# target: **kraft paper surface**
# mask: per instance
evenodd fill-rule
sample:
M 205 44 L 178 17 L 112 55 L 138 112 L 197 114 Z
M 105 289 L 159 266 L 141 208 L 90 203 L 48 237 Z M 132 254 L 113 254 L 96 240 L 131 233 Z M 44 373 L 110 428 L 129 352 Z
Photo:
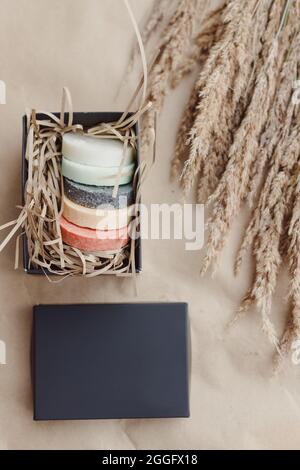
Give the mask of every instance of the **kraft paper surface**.
M 6 343 L 6 365 L 0 365 L 0 449 L 11 449 L 259 449 L 298 448 L 300 441 L 300 368 L 288 358 L 281 373 L 274 377 L 272 369 L 273 350 L 261 331 L 259 315 L 254 309 L 231 330 L 225 329 L 251 282 L 251 258 L 246 261 L 238 278 L 233 275 L 233 261 L 248 215 L 246 211 L 237 219 L 223 254 L 218 272 L 213 279 L 208 275 L 202 279 L 199 273 L 204 252 L 185 251 L 185 240 L 143 240 L 143 272 L 138 279 L 138 298 L 131 280 L 103 277 L 92 279 L 73 278 L 57 284 L 48 282 L 46 278 L 26 275 L 21 269 L 14 271 L 14 242 L 10 243 L 0 257 L 0 340 Z M 135 302 L 138 301 L 183 301 L 189 303 L 192 336 L 191 419 L 37 423 L 33 421 L 30 361 L 32 306 L 41 303 Z M 7 84 L 6 104 L 0 105 L 0 196 L 0 224 L 15 219 L 19 212 L 15 208 L 21 201 L 21 120 L 26 108 L 54 111 L 60 110 L 61 90 L 66 85 L 71 89 L 75 111 L 120 111 L 126 108 L 140 77 L 139 67 L 126 78 L 126 86 L 119 87 L 126 70 L 134 34 L 122 0 L 0 0 L 0 79 Z M 169 182 L 169 172 L 177 127 L 194 78 L 190 76 L 168 98 L 158 122 L 157 158 L 143 190 L 143 203 L 174 203 L 180 200 L 180 190 Z M 282 330 L 287 311 L 285 300 L 287 284 L 283 273 L 274 299 L 273 316 L 278 332 Z M 151 6 L 152 0 L 130 0 L 138 21 L 142 21 Z

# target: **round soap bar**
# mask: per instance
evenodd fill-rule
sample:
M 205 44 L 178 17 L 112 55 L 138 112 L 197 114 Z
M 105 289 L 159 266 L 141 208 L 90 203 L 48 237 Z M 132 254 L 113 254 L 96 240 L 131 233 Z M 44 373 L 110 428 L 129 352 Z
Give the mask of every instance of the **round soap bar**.
M 122 142 L 116 139 L 98 138 L 94 136 L 71 133 L 67 133 L 63 136 L 62 145 L 62 155 L 72 161 L 87 165 L 105 167 L 119 167 L 123 157 L 124 151 L 124 146 Z M 129 145 L 126 150 L 125 165 L 127 165 L 134 162 L 136 151 Z
M 61 217 L 60 224 L 63 241 L 67 244 L 86 252 L 116 251 L 127 245 L 129 238 L 127 226 L 117 230 L 102 231 L 79 227 L 69 222 L 63 217 Z
M 85 207 L 92 208 L 96 208 L 101 205 L 110 206 L 117 209 L 123 208 L 132 205 L 134 202 L 134 192 L 132 184 L 119 186 L 117 197 L 113 199 L 113 187 L 99 186 L 89 186 L 80 184 L 66 178 L 64 178 L 64 191 L 67 198 L 73 202 Z
M 121 209 L 109 209 L 93 208 L 93 209 L 81 206 L 71 201 L 64 195 L 63 200 L 63 215 L 68 221 L 81 227 L 102 230 L 113 230 L 127 226 L 129 223 L 133 214 L 133 206 L 126 207 Z
M 118 167 L 101 167 L 85 165 L 73 162 L 64 157 L 62 160 L 62 175 L 76 182 L 87 185 L 102 186 L 114 186 L 115 184 L 119 169 Z M 120 185 L 124 185 L 129 183 L 132 181 L 135 168 L 135 164 L 133 163 L 129 165 L 124 166 L 120 180 Z

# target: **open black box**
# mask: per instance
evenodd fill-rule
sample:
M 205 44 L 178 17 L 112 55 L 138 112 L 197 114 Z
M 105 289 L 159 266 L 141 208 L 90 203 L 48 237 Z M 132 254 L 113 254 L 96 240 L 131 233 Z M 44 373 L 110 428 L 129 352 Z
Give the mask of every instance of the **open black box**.
M 123 114 L 119 112 L 75 112 L 73 115 L 73 124 L 80 124 L 85 128 L 90 128 L 95 126 L 102 122 L 116 122 Z M 26 149 L 28 130 L 28 121 L 27 116 L 23 116 L 23 121 L 22 157 L 22 199 L 24 204 L 25 185 L 28 177 L 28 168 L 26 158 Z M 25 273 L 39 275 L 44 274 L 43 270 L 39 268 L 29 267 L 29 258 L 27 238 L 25 234 L 23 237 L 23 264 Z M 142 266 L 141 239 L 136 241 L 135 268 L 137 273 L 141 273 Z M 137 167 L 139 166 L 140 158 L 139 137 L 137 140 Z M 46 118 L 45 114 L 39 113 L 36 116 L 39 121 Z M 139 127 L 137 122 L 134 127 L 137 136 L 139 136 Z M 64 119 L 67 124 L 69 114 L 65 113 Z M 60 113 L 53 113 L 56 117 L 60 117 Z M 46 273 L 50 275 L 53 273 Z

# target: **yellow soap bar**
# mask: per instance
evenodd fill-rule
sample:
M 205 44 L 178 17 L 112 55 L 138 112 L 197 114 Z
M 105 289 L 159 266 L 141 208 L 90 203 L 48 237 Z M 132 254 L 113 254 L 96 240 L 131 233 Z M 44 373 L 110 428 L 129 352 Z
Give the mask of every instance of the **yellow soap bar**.
M 108 208 L 101 208 L 101 205 L 98 209 L 84 207 L 71 201 L 64 195 L 63 200 L 63 217 L 77 226 L 101 230 L 114 230 L 125 227 L 129 224 L 133 215 L 134 205 L 120 209 Z

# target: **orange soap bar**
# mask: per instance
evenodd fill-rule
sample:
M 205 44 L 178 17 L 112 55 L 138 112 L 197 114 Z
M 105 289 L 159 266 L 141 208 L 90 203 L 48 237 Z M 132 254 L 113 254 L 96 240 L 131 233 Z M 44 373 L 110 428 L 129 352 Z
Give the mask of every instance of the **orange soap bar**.
M 83 228 L 73 224 L 68 221 L 63 217 L 60 218 L 60 223 L 63 241 L 67 244 L 86 252 L 114 251 L 123 248 L 129 241 L 128 227 L 124 227 L 119 229 L 102 231 L 100 230 L 95 230 L 87 228 Z

